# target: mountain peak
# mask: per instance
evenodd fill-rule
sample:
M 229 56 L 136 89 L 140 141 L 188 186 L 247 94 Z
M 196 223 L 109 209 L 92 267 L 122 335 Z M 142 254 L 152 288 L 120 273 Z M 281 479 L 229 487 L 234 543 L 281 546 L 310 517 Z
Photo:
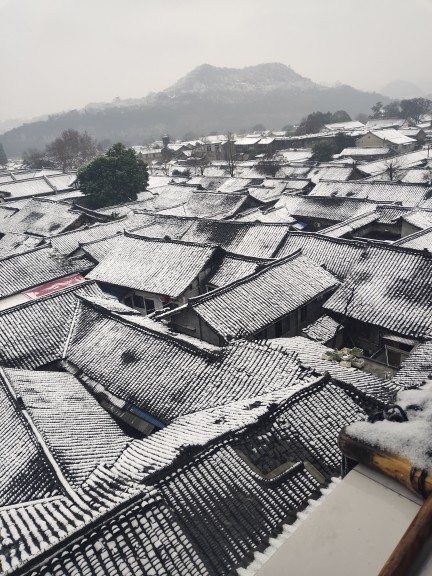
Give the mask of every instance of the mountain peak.
M 257 89 L 264 91 L 282 88 L 294 87 L 299 88 L 312 87 L 314 83 L 298 74 L 285 64 L 277 63 L 267 63 L 241 68 L 218 67 L 208 64 L 203 64 L 195 68 L 172 86 L 165 91 L 171 94 L 196 92 L 221 91 L 252 91 Z

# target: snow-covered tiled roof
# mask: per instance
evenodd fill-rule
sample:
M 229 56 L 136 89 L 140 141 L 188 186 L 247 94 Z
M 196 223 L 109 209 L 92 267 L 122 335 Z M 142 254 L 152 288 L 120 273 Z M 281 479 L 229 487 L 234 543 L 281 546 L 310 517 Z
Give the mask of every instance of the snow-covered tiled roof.
M 345 167 L 347 166 L 327 165 L 320 165 L 317 167 L 313 167 L 308 174 L 308 178 L 310 178 L 312 182 L 317 183 L 324 180 L 330 180 L 347 181 L 351 176 L 353 172 L 353 166 Z
M 282 258 L 294 253 L 300 249 L 303 255 L 307 257 L 327 270 L 339 279 L 345 278 L 364 250 L 365 246 L 363 242 L 351 240 L 335 238 L 323 234 L 319 234 L 308 232 L 297 232 L 293 231 L 289 233 L 275 257 Z
M 4 297 L 21 292 L 30 288 L 76 273 L 85 272 L 91 269 L 93 265 L 89 260 L 85 259 L 68 260 L 49 246 L 41 246 L 18 254 L 14 254 L 0 259 L 0 277 L 2 280 L 0 287 L 0 297 Z
M 379 217 L 375 209 L 373 211 L 353 217 L 333 225 L 322 230 L 323 235 L 335 238 L 340 238 L 348 234 L 355 235 L 356 231 L 374 222 L 378 221 Z
M 254 335 L 281 318 L 285 317 L 319 295 L 334 289 L 339 283 L 334 277 L 312 261 L 298 253 L 296 253 L 266 266 L 262 270 L 229 285 L 189 300 L 188 307 L 192 310 L 219 335 L 227 341 L 233 338 Z
M 157 214 L 146 211 L 138 211 L 129 216 L 129 220 L 127 224 L 127 229 L 138 233 L 148 237 L 163 238 L 181 239 L 184 234 L 192 225 L 197 219 L 192 217 L 166 215 L 168 214 Z
M 364 181 L 355 181 L 343 182 L 330 180 L 332 181 L 320 181 L 315 187 L 309 196 L 314 197 L 316 196 L 337 198 L 366 199 L 373 202 L 383 202 L 400 203 L 406 207 L 415 207 L 426 199 L 430 187 L 424 184 L 402 184 L 398 182 Z
M 334 337 L 339 324 L 338 322 L 328 315 L 324 314 L 311 324 L 302 330 L 310 339 L 320 343 L 324 343 L 330 341 Z
M 0 311 L 0 364 L 4 366 L 28 369 L 35 369 L 60 359 L 68 334 L 77 302 L 75 294 L 102 295 L 100 290 L 93 281 L 74 286 L 65 290 Z
M 403 220 L 416 227 L 420 229 L 426 229 L 432 226 L 432 209 L 424 209 L 418 208 L 407 213 L 402 216 Z
M 0 509 L 5 506 L 61 494 L 61 488 L 44 453 L 21 411 L 18 406 L 17 398 L 9 388 L 7 378 L 3 370 L 0 370 L 0 428 L 2 440 L 0 444 Z M 2 531 L 2 542 L 7 535 Z
M 0 228 L 1 232 L 28 233 L 43 236 L 49 236 L 60 233 L 64 231 L 78 223 L 81 217 L 81 213 L 72 209 L 71 205 L 60 202 L 54 202 L 49 199 L 40 199 L 36 198 L 28 201 L 21 210 L 0 224 Z
M 388 402 L 392 400 L 395 392 L 399 389 L 395 383 L 383 380 L 374 375 L 353 367 L 348 369 L 340 366 L 339 363 L 322 359 L 322 354 L 330 349 L 322 344 L 300 336 L 289 338 L 279 338 L 268 341 L 273 345 L 283 347 L 292 352 L 296 352 L 304 365 L 313 368 L 317 373 L 324 374 L 328 372 L 334 379 L 340 382 L 351 385 L 369 396 L 380 400 L 384 402 Z
M 128 227 L 128 222 L 126 218 L 122 218 L 111 222 L 99 224 L 95 224 L 91 226 L 85 226 L 75 230 L 57 235 L 50 238 L 51 245 L 59 252 L 62 254 L 69 255 L 76 251 L 79 247 L 80 243 L 84 243 L 108 237 L 119 232 L 121 232 Z
M 335 222 L 340 222 L 348 218 L 368 212 L 375 208 L 376 203 L 364 199 L 347 197 L 341 197 L 335 198 L 330 195 L 320 195 L 312 194 L 308 196 L 285 196 L 278 201 L 275 206 L 276 209 L 283 207 L 287 210 L 290 215 L 301 220 L 302 217 L 309 218 L 323 219 Z M 329 182 L 321 182 L 315 187 L 322 186 L 326 186 Z M 340 185 L 343 186 L 350 183 L 341 182 Z
M 407 144 L 415 144 L 416 140 L 407 136 L 406 136 L 399 131 L 391 128 L 379 130 L 371 130 L 371 134 L 380 139 L 381 139 L 385 142 L 389 142 L 392 144 L 402 145 Z
M 69 484 L 77 489 L 98 464 L 107 465 L 112 464 L 131 440 L 105 410 L 74 376 L 66 373 L 4 369 L 5 376 L 39 432 L 43 438 Z
M 185 201 L 177 201 L 177 204 L 166 208 L 157 209 L 157 212 L 167 215 L 206 218 L 223 219 L 232 217 L 239 212 L 248 200 L 247 194 L 235 194 L 216 192 L 206 192 L 196 191 L 190 195 Z
M 222 259 L 220 265 L 216 268 L 215 272 L 206 279 L 207 284 L 217 287 L 221 287 L 241 279 L 253 273 L 264 264 L 268 264 L 273 261 L 269 259 L 261 259 L 233 254 L 226 254 Z
M 260 258 L 272 258 L 289 230 L 289 226 L 282 224 L 269 224 L 253 223 L 233 221 L 216 221 L 201 219 L 195 221 L 182 237 L 182 240 L 202 243 L 219 245 L 228 252 Z
M 400 170 L 423 165 L 429 157 L 429 153 L 427 149 L 424 149 L 394 156 L 393 156 L 391 160 Z M 377 175 L 385 172 L 388 168 L 388 158 L 383 160 L 379 160 L 372 162 L 367 162 L 357 165 L 358 169 L 365 174 L 370 175 Z
M 194 243 L 145 237 L 134 234 L 127 234 L 119 237 L 112 250 L 96 267 L 87 277 L 91 279 L 142 291 L 165 295 L 175 298 L 182 294 L 204 268 L 208 267 L 217 249 L 213 246 L 204 246 Z
M 24 197 L 28 197 L 40 195 L 47 195 L 54 194 L 55 192 L 54 186 L 49 183 L 46 178 L 42 177 L 33 179 L 16 181 L 0 185 L 0 194 L 4 194 L 11 200 L 18 199 Z
M 366 157 L 383 156 L 387 155 L 390 151 L 390 149 L 381 147 L 380 148 L 366 147 L 350 147 L 343 149 L 339 156 L 340 157 L 349 157 L 353 158 L 360 157 Z
M 147 322 L 115 313 L 92 301 L 83 300 L 73 330 L 66 354 L 68 361 L 79 368 L 81 374 L 115 397 L 135 405 L 163 421 L 168 422 L 181 415 L 247 398 L 296 383 L 308 382 L 311 375 L 307 368 L 301 367 L 294 354 L 269 350 L 265 343 L 238 342 L 223 350 L 201 346 L 200 341 L 185 340 L 154 328 Z
M 324 305 L 327 310 L 410 337 L 417 337 L 432 334 L 432 303 L 430 297 L 432 286 L 432 255 L 428 252 L 384 245 L 371 244 L 352 269 L 346 280 Z
M 394 245 L 403 246 L 407 248 L 412 248 L 420 250 L 426 249 L 432 252 L 432 227 L 422 230 L 418 231 L 395 242 L 394 241 Z M 1 247 L 1 240 L 0 245 Z
M 403 388 L 411 388 L 420 386 L 424 383 L 432 380 L 432 341 L 429 340 L 418 344 L 414 347 L 409 356 L 403 362 L 399 370 L 394 377 L 393 380 L 395 384 Z
M 9 256 L 30 250 L 44 243 L 44 239 L 40 237 L 16 233 L 10 233 L 6 233 L 0 240 L 0 257 Z

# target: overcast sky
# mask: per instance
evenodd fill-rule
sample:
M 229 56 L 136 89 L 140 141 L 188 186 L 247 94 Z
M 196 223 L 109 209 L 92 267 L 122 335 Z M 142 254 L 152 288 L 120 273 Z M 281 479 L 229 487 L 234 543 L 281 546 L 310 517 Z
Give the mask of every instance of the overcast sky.
M 120 0 L 0 0 L 0 119 L 28 118 L 47 113 L 82 107 L 90 102 L 111 101 L 116 97 L 137 98 L 169 86 L 197 65 L 207 63 L 218 66 L 241 67 L 267 62 L 280 62 L 290 65 L 296 72 L 317 82 L 329 84 L 340 82 L 362 89 L 379 91 L 390 81 L 401 79 L 417 83 L 425 92 L 432 92 L 429 37 L 432 24 L 432 0 Z

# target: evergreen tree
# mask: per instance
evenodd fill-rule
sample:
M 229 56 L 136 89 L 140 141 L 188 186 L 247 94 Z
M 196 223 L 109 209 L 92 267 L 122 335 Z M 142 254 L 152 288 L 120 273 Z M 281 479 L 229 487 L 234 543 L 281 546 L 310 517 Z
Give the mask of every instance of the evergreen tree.
M 110 148 L 104 156 L 99 156 L 88 164 L 80 169 L 78 173 L 78 186 L 87 197 L 87 204 L 94 208 L 104 207 L 126 202 L 135 201 L 138 193 L 146 189 L 148 182 L 148 172 L 147 165 L 139 159 L 133 149 L 127 148 L 121 143 L 117 143 Z

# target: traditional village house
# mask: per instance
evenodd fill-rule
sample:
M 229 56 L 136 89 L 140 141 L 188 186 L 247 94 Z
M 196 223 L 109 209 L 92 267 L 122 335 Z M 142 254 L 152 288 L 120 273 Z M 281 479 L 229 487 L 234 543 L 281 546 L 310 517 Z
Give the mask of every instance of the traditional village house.
M 114 295 L 127 305 L 147 314 L 163 308 L 168 305 L 178 306 L 186 303 L 187 299 L 200 293 L 200 287 L 204 285 L 206 278 L 219 261 L 222 252 L 219 247 L 166 239 L 148 238 L 134 234 L 127 233 L 119 238 L 114 248 L 96 267 L 87 277 L 99 282 L 103 289 Z
M 430 336 L 432 332 L 432 306 L 430 297 L 432 278 L 432 255 L 426 250 L 417 250 L 376 243 L 368 246 L 350 272 L 345 281 L 339 288 L 324 304 L 324 308 L 345 327 L 346 344 L 350 346 L 354 345 L 365 350 L 367 355 L 381 364 L 380 374 L 386 374 L 388 368 L 397 368 L 417 342 Z
M 300 334 L 302 328 L 321 315 L 323 302 L 339 284 L 336 278 L 309 259 L 305 257 L 299 251 L 291 255 L 266 266 L 261 270 L 205 295 L 190 299 L 185 306 L 162 315 L 158 318 L 166 320 L 178 331 L 217 345 L 239 338 L 262 339 L 286 335 L 291 336 Z
M 377 147 L 389 148 L 398 154 L 405 152 L 413 151 L 417 145 L 417 140 L 405 135 L 399 131 L 390 128 L 388 129 L 370 131 L 356 140 L 356 146 L 363 148 L 366 147 L 379 148 Z
M 27 251 L 0 258 L 0 277 L 2 281 L 0 288 L 0 309 L 4 309 L 32 299 L 38 298 L 44 295 L 61 290 L 67 287 L 84 282 L 84 275 L 92 269 L 95 264 L 84 257 L 77 259 L 67 259 L 49 246 L 41 246 Z

